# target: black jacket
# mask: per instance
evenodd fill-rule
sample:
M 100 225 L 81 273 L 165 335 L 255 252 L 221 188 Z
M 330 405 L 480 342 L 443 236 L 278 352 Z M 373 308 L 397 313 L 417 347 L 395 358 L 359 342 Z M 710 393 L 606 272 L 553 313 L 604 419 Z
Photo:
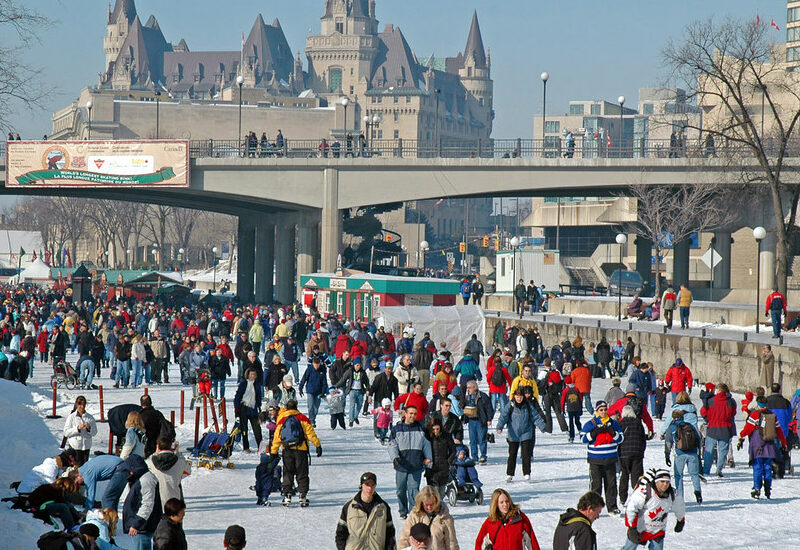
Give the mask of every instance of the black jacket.
M 111 433 L 118 437 L 125 437 L 127 430 L 125 426 L 129 412 L 139 412 L 142 410 L 140 406 L 136 404 L 120 404 L 108 410 L 108 422 Z
M 152 546 L 153 550 L 187 550 L 187 543 L 184 531 L 180 523 L 176 523 L 167 517 L 162 517 L 155 531 L 152 542 Z
M 371 388 L 374 403 L 376 408 L 384 398 L 388 398 L 393 402 L 399 395 L 398 379 L 394 376 L 389 379 L 385 373 L 381 373 L 374 378 Z
M 637 418 L 622 418 L 619 423 L 622 429 L 624 437 L 618 448 L 619 457 L 643 457 L 644 455 L 647 441 L 642 421 Z
M 413 353 L 412 360 L 412 365 L 418 370 L 429 370 L 434 358 L 432 352 L 426 348 L 422 347 Z
M 369 392 L 371 389 L 368 376 L 367 375 L 363 368 L 357 371 L 351 366 L 351 367 L 347 369 L 341 379 L 334 385 L 343 389 L 345 395 L 348 395 L 352 389 L 353 383 L 357 378 L 361 383 L 361 392 Z M 375 405 L 379 407 L 379 403 Z
M 479 391 L 476 394 L 475 403 L 478 413 L 477 421 L 478 419 L 482 425 L 486 425 L 494 416 L 494 411 L 489 397 L 485 392 Z M 465 395 L 459 398 L 463 409 L 470 401 L 470 395 Z
M 342 378 L 347 370 L 347 369 L 351 367 L 351 363 L 349 359 L 346 361 L 340 358 L 333 362 L 329 370 L 329 380 L 331 386 L 336 386 L 337 384 Z
M 451 412 L 448 415 L 447 419 L 444 419 L 441 411 L 436 411 L 431 414 L 431 420 L 439 419 L 442 423 L 445 432 L 451 435 L 454 441 L 464 441 L 464 433 L 463 424 L 457 415 Z
M 610 363 L 611 359 L 611 349 L 610 344 L 606 341 L 602 341 L 598 343 L 595 349 L 595 360 L 597 364 L 605 364 Z
M 582 514 L 573 508 L 569 508 L 566 512 L 561 515 L 553 537 L 553 550 L 597 550 L 597 546 L 596 535 L 591 526 L 591 522 Z
M 145 447 L 145 457 L 149 456 L 155 452 L 158 438 L 161 434 L 163 425 L 168 423 L 162 413 L 152 407 L 141 408 L 140 414 L 142 421 L 145 427 L 145 431 L 147 440 Z M 174 436 L 174 430 L 172 435 Z
M 217 380 L 224 380 L 226 377 L 231 375 L 230 363 L 227 357 L 223 355 L 219 357 L 212 355 L 209 360 L 209 367 L 211 374 L 211 378 Z

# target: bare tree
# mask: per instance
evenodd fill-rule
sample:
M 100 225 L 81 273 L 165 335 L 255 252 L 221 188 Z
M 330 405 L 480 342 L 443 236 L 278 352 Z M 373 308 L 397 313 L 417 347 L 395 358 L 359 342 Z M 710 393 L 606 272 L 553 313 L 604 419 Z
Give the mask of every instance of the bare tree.
M 101 250 L 101 254 L 105 254 L 109 249 L 111 244 L 115 242 L 117 233 L 117 216 L 116 214 L 118 202 L 106 199 L 87 200 L 86 209 L 86 217 L 92 227 L 100 238 Z M 108 262 L 108 267 L 112 265 L 116 268 L 117 261 L 116 248 L 114 247 L 114 258 L 106 258 Z
M 162 205 L 150 205 L 147 209 L 144 218 L 144 225 L 145 233 L 152 237 L 153 242 L 158 246 L 157 261 L 157 266 L 160 271 L 163 267 L 163 255 L 166 242 L 168 227 L 170 218 L 174 215 L 174 207 Z M 146 245 L 145 256 L 150 249 Z
M 759 184 L 768 188 L 776 235 L 776 283 L 781 291 L 785 292 L 790 259 L 790 242 L 798 232 L 795 222 L 800 191 L 795 167 L 785 161 L 789 156 L 797 153 L 797 128 L 800 117 L 800 73 L 790 71 L 769 42 L 769 25 L 756 21 L 725 20 L 720 23 L 710 19 L 689 24 L 680 38 L 668 42 L 663 51 L 664 62 L 671 72 L 671 77 L 681 81 L 703 110 L 705 122 L 697 129 L 718 144 L 736 148 L 741 153 L 730 156 L 745 182 Z M 766 116 L 761 117 L 762 108 Z
M 743 194 L 724 185 L 711 183 L 707 184 L 683 185 L 677 188 L 638 184 L 631 187 L 627 196 L 634 198 L 630 203 L 636 205 L 636 222 L 626 224 L 626 231 L 653 241 L 656 256 L 655 295 L 660 295 L 660 260 L 662 252 L 675 244 L 687 240 L 693 232 L 701 233 L 714 230 L 723 225 L 729 218 L 729 208 L 738 201 Z
M 0 129 L 11 129 L 10 115 L 15 111 L 15 107 L 20 104 L 31 109 L 41 107 L 41 101 L 51 92 L 42 84 L 41 69 L 33 68 L 22 60 L 22 55 L 50 23 L 48 19 L 33 9 L 13 0 L 0 0 L 0 36 L 5 37 L 0 45 Z M 11 42 L 10 37 L 16 37 L 16 44 L 4 43 L 7 41 Z
M 195 210 L 183 208 L 175 208 L 169 219 L 170 227 L 174 235 L 175 241 L 179 248 L 188 249 L 193 230 L 201 213 Z
M 146 222 L 145 214 L 148 206 L 141 203 L 127 202 L 117 202 L 116 223 L 118 229 L 117 233 L 121 245 L 126 254 L 127 268 L 133 264 L 139 246 L 139 242 Z M 131 250 L 131 257 L 128 257 L 127 250 Z

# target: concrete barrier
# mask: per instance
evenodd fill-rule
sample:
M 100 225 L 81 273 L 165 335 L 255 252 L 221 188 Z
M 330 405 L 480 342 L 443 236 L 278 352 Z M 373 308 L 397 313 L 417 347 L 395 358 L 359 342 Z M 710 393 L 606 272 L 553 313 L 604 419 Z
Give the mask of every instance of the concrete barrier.
M 763 344 L 741 341 L 725 340 L 692 336 L 600 328 L 596 326 L 585 326 L 570 325 L 565 321 L 538 322 L 528 319 L 519 320 L 487 315 L 486 320 L 487 347 L 491 348 L 492 338 L 496 325 L 503 320 L 525 328 L 537 327 L 545 345 L 550 346 L 565 339 L 573 339 L 580 335 L 587 346 L 589 342 L 598 342 L 603 335 L 613 345 L 618 338 L 624 343 L 630 335 L 637 345 L 637 353 L 646 361 L 653 363 L 658 377 L 663 377 L 676 357 L 680 356 L 692 371 L 695 378 L 703 382 L 709 381 L 714 383 L 725 382 L 736 392 L 752 391 L 759 385 L 760 375 L 759 355 Z M 800 349 L 776 345 L 771 343 L 775 361 L 774 380 L 781 383 L 787 398 L 800 386 Z

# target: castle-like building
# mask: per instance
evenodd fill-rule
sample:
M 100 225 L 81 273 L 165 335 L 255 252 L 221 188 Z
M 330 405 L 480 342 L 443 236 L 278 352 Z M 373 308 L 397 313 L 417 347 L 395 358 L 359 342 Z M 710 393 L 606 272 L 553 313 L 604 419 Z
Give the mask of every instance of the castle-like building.
M 246 129 L 273 131 L 280 126 L 287 135 L 296 138 L 328 137 L 363 130 L 363 117 L 379 115 L 380 122 L 372 125 L 372 138 L 399 138 L 425 141 L 489 139 L 494 115 L 490 57 L 484 46 L 477 17 L 474 13 L 465 48 L 454 57 L 417 57 L 399 28 L 389 24 L 380 32 L 374 0 L 326 0 L 319 34 L 306 37 L 306 67 L 298 54 L 293 53 L 277 19 L 268 25 L 259 14 L 238 51 L 193 51 L 183 38 L 176 43 L 168 41 L 153 14 L 143 24 L 133 0 L 118 0 L 109 8 L 104 39 L 105 65 L 96 87 L 86 88 L 76 102 L 54 115 L 53 138 L 87 138 L 90 117 L 92 138 L 176 137 L 234 139 L 238 131 L 227 110 L 213 108 L 241 100 L 248 108 Z M 163 112 L 156 128 L 151 121 L 158 116 L 146 113 L 157 100 Z M 85 108 L 90 99 L 94 109 L 91 113 Z

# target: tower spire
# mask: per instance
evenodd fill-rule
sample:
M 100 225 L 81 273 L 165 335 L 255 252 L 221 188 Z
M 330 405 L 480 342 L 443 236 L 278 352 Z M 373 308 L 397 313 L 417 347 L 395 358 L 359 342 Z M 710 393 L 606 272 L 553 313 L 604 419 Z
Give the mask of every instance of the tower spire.
M 477 11 L 474 11 L 470 29 L 464 53 L 465 61 L 474 58 L 476 68 L 486 68 L 487 64 L 485 51 L 483 43 L 477 15 Z

